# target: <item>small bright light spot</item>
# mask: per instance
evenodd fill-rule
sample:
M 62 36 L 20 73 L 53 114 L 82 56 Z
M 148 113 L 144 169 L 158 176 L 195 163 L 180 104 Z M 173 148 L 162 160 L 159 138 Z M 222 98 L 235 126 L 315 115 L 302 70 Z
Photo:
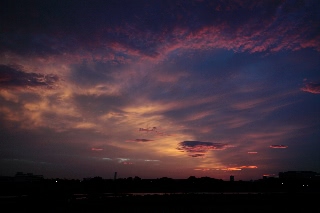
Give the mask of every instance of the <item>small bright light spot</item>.
M 285 183 L 280 183 L 283 185 Z
M 303 184 L 303 186 L 304 186 L 304 185 Z
M 55 182 L 57 183 L 59 181 L 56 180 Z

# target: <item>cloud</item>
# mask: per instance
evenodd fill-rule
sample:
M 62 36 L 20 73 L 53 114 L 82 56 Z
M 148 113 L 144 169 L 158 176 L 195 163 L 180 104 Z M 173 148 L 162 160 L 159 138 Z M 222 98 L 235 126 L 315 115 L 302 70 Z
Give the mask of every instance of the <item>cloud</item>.
M 311 83 L 306 83 L 306 85 L 302 88 L 301 89 L 302 91 L 311 93 L 316 94 L 320 94 L 320 83 L 313 83 L 309 82 Z
M 90 150 L 95 151 L 103 151 L 103 149 L 101 148 L 93 148 Z
M 155 140 L 145 139 L 136 139 L 134 140 L 128 140 L 125 142 L 148 142 L 153 141 Z
M 255 169 L 259 168 L 256 166 L 250 165 L 248 166 L 243 166 L 233 167 L 223 168 L 220 170 L 235 171 L 239 171 L 243 169 Z
M 0 79 L 0 102 L 1 126 L 12 131 L 19 128 L 46 132 L 51 131 L 60 136 L 47 138 L 79 146 L 78 140 L 87 145 L 81 156 L 87 154 L 101 157 L 106 154 L 117 163 L 116 156 L 124 156 L 137 165 L 133 158 L 141 155 L 151 159 L 155 157 L 163 162 L 174 162 L 173 169 L 181 162 L 191 168 L 195 168 L 200 161 L 210 168 L 220 163 L 233 162 L 243 165 L 255 158 L 273 159 L 263 151 L 271 144 L 286 144 L 292 136 L 307 134 L 301 130 L 307 121 L 314 125 L 314 111 L 291 107 L 285 108 L 293 102 L 304 103 L 290 91 L 304 93 L 296 89 L 296 76 L 315 76 L 319 63 L 314 62 L 320 50 L 318 26 L 319 20 L 319 4 L 314 1 L 303 1 L 299 7 L 289 7 L 292 1 L 191 1 L 157 1 L 150 3 L 143 1 L 96 1 L 90 2 L 82 0 L 77 1 L 77 6 L 63 1 L 57 3 L 36 0 L 33 4 L 10 4 L 0 15 Z M 157 127 L 156 135 L 137 131 L 138 127 Z M 228 150 L 214 153 L 210 150 L 224 150 L 228 143 L 237 146 L 237 150 Z M 54 90 L 42 89 L 54 87 L 57 83 L 64 85 Z M 293 117 L 291 112 L 306 112 Z M 213 137 L 215 142 L 201 142 Z M 312 90 L 306 92 L 314 91 L 317 85 L 311 83 Z M 21 91 L 22 88 L 35 88 L 31 90 Z M 185 164 L 185 160 L 191 158 L 191 162 Z M 307 50 L 291 52 L 303 48 Z M 21 67 L 11 66 L 19 63 Z M 53 142 L 43 141 L 46 145 Z M 18 88 L 18 90 L 1 88 Z M 50 72 L 56 75 L 45 75 Z M 195 139 L 200 141 L 184 141 Z M 310 105 L 306 102 L 303 107 Z M 109 144 L 110 148 L 103 146 Z
M 195 141 L 182 141 L 184 142 L 180 142 L 177 149 L 183 151 L 190 153 L 189 156 L 194 157 L 202 157 L 204 156 L 206 152 L 213 150 L 223 150 L 232 146 L 222 143 L 207 142 Z
M 105 158 L 102 158 L 102 160 L 112 161 L 112 159 L 107 157 L 103 157 Z
M 277 148 L 275 149 L 282 148 L 283 149 L 284 148 L 288 148 L 288 146 L 284 145 L 270 145 L 270 148 Z
M 150 159 L 146 159 L 142 161 L 151 162 L 159 162 L 161 160 L 154 160 Z
M 254 165 L 245 165 L 241 166 L 228 167 L 214 168 L 197 168 L 193 170 L 205 171 L 214 170 L 230 171 L 240 171 L 244 169 L 257 169 L 258 167 Z
M 198 154 L 191 154 L 188 156 L 195 157 L 204 157 L 206 155 L 204 154 L 196 153 Z
M 25 88 L 42 87 L 47 88 L 49 89 L 54 87 L 59 80 L 59 77 L 56 75 L 50 74 L 52 75 L 45 75 L 37 73 L 30 73 L 22 71 L 19 69 L 10 66 L 4 65 L 0 65 L 0 88 Z
M 297 7 L 290 1 L 257 1 L 247 1 L 243 2 L 231 1 L 226 2 L 218 1 L 189 1 L 182 4 L 178 1 L 164 1 L 152 4 L 142 1 L 126 1 L 105 3 L 98 1 L 93 2 L 77 1 L 76 7 L 71 3 L 56 3 L 40 1 L 36 4 L 26 5 L 19 7 L 6 7 L 0 17 L 2 29 L 0 40 L 0 53 L 12 53 L 20 55 L 51 56 L 56 56 L 65 54 L 78 55 L 85 55 L 92 58 L 108 58 L 111 62 L 119 63 L 137 57 L 153 59 L 162 58 L 176 50 L 183 49 L 212 49 L 221 48 L 241 52 L 274 52 L 286 49 L 295 50 L 306 48 L 312 48 L 320 52 L 318 25 L 319 18 L 318 14 L 319 6 L 318 1 L 307 1 Z
M 206 168 L 196 168 L 193 170 L 200 171 L 210 171 L 210 169 Z
M 117 158 L 118 162 L 120 163 L 127 162 L 131 160 L 130 158 Z

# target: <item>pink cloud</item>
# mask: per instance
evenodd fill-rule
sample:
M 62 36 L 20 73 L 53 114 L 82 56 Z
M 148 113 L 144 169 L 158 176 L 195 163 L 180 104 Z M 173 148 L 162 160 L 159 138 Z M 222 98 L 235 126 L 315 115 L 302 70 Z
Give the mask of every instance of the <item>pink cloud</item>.
M 104 149 L 100 148 L 93 148 L 90 150 L 95 151 L 102 151 Z
M 320 94 L 320 83 L 308 83 L 302 88 L 301 89 L 302 91 L 307 92 L 314 94 Z

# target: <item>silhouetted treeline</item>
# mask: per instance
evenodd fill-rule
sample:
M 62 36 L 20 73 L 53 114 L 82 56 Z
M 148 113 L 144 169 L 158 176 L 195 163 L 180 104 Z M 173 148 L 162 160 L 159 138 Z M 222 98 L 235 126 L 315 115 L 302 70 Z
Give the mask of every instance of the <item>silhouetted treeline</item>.
M 15 178 L 3 177 L 0 180 L 2 195 L 15 195 L 38 194 L 42 194 L 47 195 L 59 193 L 62 196 L 72 194 L 86 194 L 109 193 L 117 194 L 122 193 L 187 193 L 210 192 L 297 192 L 320 192 L 320 179 L 309 179 L 269 178 L 253 181 L 225 181 L 218 179 L 207 177 L 196 178 L 192 176 L 186 179 L 174 179 L 165 177 L 154 179 L 142 179 L 138 177 L 133 178 L 109 179 L 104 179 L 100 177 L 86 178 L 82 180 L 68 179 L 48 179 L 42 178 L 21 180 L 17 181 Z

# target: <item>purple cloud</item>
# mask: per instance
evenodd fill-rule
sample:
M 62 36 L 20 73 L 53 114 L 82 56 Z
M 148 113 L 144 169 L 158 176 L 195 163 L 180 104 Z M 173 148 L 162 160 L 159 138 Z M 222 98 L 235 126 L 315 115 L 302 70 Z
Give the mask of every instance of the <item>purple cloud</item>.
M 206 154 L 205 153 L 211 150 L 223 150 L 229 147 L 231 147 L 230 145 L 222 143 L 207 142 L 195 141 L 182 141 L 184 142 L 180 142 L 177 149 L 183 151 L 190 153 L 189 156 L 194 157 L 202 157 Z

